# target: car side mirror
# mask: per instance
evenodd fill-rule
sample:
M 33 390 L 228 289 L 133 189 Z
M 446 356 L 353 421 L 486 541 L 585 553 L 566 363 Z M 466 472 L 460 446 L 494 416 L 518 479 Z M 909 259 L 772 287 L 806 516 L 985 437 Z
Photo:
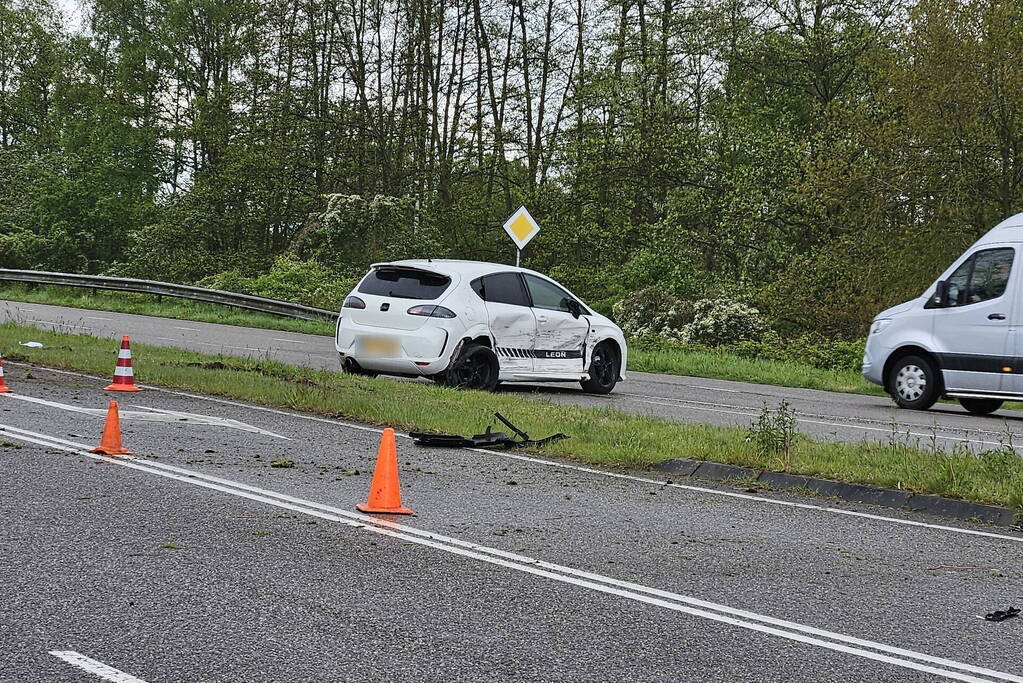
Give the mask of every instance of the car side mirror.
M 578 319 L 581 315 L 582 310 L 580 304 L 573 299 L 569 299 L 567 304 L 568 310 L 574 318 Z
M 949 298 L 949 282 L 946 280 L 937 281 L 935 292 L 928 304 L 933 308 L 943 308 L 948 306 Z

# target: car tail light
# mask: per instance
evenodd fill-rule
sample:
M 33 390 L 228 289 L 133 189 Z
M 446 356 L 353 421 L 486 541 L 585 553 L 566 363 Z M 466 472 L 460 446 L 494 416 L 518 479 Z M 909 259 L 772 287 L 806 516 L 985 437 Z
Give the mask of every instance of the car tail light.
M 366 308 L 365 302 L 360 298 L 356 296 L 348 296 L 343 303 L 343 308 L 362 309 Z
M 407 313 L 411 315 L 440 318 L 455 318 L 456 314 L 448 308 L 436 305 L 417 305 L 408 309 Z

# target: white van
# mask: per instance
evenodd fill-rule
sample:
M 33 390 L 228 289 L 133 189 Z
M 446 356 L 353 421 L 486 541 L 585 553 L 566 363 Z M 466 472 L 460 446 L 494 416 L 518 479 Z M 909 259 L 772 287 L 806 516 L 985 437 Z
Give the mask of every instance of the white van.
M 1023 212 L 998 224 L 974 244 L 920 297 L 885 310 L 872 321 L 861 371 L 868 380 L 884 387 L 900 407 L 925 411 L 941 397 L 955 397 L 970 413 L 987 414 L 997 410 L 1005 400 L 1023 400 L 1023 330 L 1016 331 L 1023 319 L 1023 279 L 1020 275 L 1023 257 Z

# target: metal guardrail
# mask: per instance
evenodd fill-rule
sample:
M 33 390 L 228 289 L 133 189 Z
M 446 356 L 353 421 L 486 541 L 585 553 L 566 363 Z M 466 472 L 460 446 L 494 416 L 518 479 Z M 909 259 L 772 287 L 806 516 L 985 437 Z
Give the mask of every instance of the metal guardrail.
M 0 281 L 65 286 L 130 292 L 172 297 L 219 304 L 288 317 L 310 320 L 323 319 L 336 319 L 339 312 L 271 299 L 224 291 L 156 281 L 126 278 L 73 274 L 28 270 L 0 269 Z

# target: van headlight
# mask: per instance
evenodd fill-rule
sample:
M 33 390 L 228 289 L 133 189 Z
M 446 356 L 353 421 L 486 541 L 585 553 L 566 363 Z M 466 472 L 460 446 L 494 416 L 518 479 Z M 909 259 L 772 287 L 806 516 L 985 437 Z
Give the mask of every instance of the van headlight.
M 891 319 L 878 319 L 873 321 L 870 330 L 870 334 L 875 334 L 881 331 L 891 323 Z

